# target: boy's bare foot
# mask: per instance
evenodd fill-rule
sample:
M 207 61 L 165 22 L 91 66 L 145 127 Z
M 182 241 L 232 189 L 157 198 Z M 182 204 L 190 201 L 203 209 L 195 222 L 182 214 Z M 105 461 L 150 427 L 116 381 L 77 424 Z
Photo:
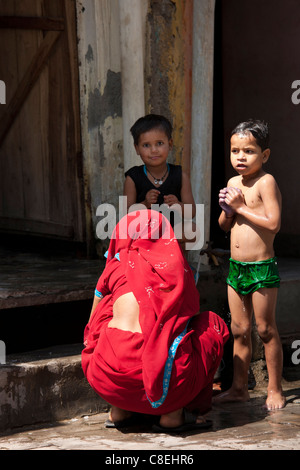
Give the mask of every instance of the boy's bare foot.
M 224 403 L 241 402 L 245 402 L 250 400 L 250 395 L 249 397 L 248 389 L 242 390 L 237 390 L 233 388 L 230 388 L 230 389 L 215 396 L 212 401 L 213 405 L 223 404 Z
M 272 391 L 272 390 L 268 392 L 268 396 L 267 397 L 266 402 L 263 407 L 269 411 L 276 410 L 278 410 L 284 408 L 286 404 L 286 400 L 281 391 L 276 392 L 277 391 Z

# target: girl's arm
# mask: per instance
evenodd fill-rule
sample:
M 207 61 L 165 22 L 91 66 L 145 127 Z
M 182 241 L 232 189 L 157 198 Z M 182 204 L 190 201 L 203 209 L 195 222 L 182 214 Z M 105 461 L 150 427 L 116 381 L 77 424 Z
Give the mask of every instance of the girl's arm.
M 190 179 L 188 175 L 183 171 L 182 174 L 182 179 L 181 198 L 182 202 L 184 205 L 186 204 L 191 206 L 192 213 L 192 217 L 194 217 L 196 213 L 196 207 L 193 195 L 192 190 Z
M 186 211 L 186 216 L 189 218 L 193 218 L 196 214 L 196 207 L 193 195 L 191 186 L 190 179 L 186 173 L 182 172 L 181 200 L 181 202 L 179 202 L 176 196 L 171 194 L 164 196 L 164 202 L 171 207 L 174 205 L 179 205 L 178 209 L 181 210 L 182 215 L 184 218 L 184 212 Z M 185 206 L 189 206 L 189 210 L 187 210 Z
M 136 203 L 136 199 L 137 195 L 135 184 L 131 177 L 127 176 L 125 179 L 124 185 L 124 189 L 123 193 L 127 198 L 127 210 L 134 204 Z

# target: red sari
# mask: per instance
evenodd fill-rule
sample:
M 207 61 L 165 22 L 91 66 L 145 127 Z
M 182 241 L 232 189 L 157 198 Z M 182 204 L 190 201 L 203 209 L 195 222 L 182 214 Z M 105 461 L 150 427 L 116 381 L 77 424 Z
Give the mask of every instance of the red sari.
M 148 414 L 160 415 L 185 407 L 191 411 L 205 412 L 210 408 L 211 404 L 213 378 L 221 360 L 223 352 L 223 347 L 229 336 L 228 330 L 222 319 L 212 312 L 206 312 L 196 315 L 199 311 L 199 294 L 196 288 L 192 272 L 175 237 L 172 229 L 166 218 L 156 211 L 144 210 L 129 214 L 122 219 L 115 230 L 110 244 L 106 266 L 97 284 L 97 289 L 104 297 L 97 306 L 84 332 L 84 340 L 85 348 L 82 353 L 82 367 L 88 381 L 95 391 L 110 404 L 126 410 Z M 120 295 L 132 291 L 139 305 L 139 319 L 142 333 L 135 333 L 107 327 L 113 315 L 113 303 Z

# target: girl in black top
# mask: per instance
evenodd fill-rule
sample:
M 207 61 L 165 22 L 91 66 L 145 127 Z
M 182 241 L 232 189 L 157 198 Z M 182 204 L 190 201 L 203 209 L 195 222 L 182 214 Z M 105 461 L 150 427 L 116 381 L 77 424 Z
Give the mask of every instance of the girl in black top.
M 167 163 L 167 159 L 172 146 L 172 127 L 169 121 L 165 117 L 157 115 L 151 114 L 137 120 L 130 130 L 134 140 L 134 145 L 137 153 L 141 158 L 144 164 L 140 166 L 135 166 L 128 170 L 125 174 L 124 194 L 127 198 L 127 209 L 137 203 L 145 205 L 147 208 L 151 208 L 152 204 L 165 204 L 169 207 L 176 210 L 183 216 L 185 211 L 189 206 L 188 217 L 191 218 L 195 217 L 196 209 L 189 178 L 180 165 L 175 165 Z

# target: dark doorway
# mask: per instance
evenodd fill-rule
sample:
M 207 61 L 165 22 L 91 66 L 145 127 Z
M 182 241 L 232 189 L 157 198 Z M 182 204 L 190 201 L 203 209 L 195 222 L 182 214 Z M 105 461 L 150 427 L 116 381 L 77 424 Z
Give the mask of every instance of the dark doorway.
M 212 200 L 212 212 L 211 239 L 217 244 L 227 244 L 227 240 L 217 227 L 217 220 L 219 212 L 218 203 L 218 191 L 233 174 L 229 159 L 229 146 L 230 132 L 239 122 L 252 118 L 263 119 L 269 123 L 271 156 L 264 169 L 273 175 L 277 181 L 283 197 L 282 228 L 276 239 L 276 254 L 282 256 L 300 256 L 300 220 L 295 213 L 299 198 L 299 181 L 300 164 L 298 156 L 300 119 L 300 106 L 292 102 L 293 82 L 300 79 L 300 67 L 299 52 L 297 46 L 300 34 L 300 3 L 296 0 L 263 0 L 246 1 L 242 0 L 216 0 L 214 106 Z

